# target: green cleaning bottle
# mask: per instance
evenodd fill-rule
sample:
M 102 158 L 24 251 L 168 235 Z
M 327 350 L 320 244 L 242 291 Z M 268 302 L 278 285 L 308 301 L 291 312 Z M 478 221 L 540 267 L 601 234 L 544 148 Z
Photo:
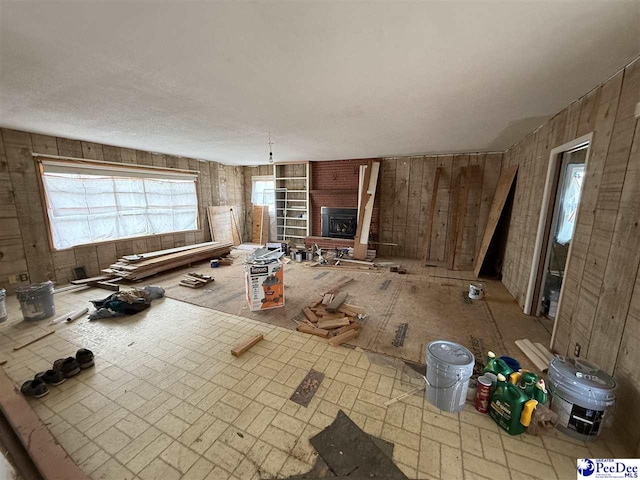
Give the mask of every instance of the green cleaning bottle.
M 532 395 L 530 396 L 535 400 L 540 404 L 545 405 L 548 399 L 548 394 L 545 385 L 544 380 L 540 379 L 536 384 Z
M 520 377 L 518 384 L 519 388 L 530 398 L 533 398 L 533 395 L 536 389 L 536 385 L 540 379 L 538 375 L 533 372 L 527 371 L 523 371 Z
M 482 372 L 483 374 L 488 372 L 493 373 L 496 375 L 501 374 L 508 378 L 511 373 L 513 373 L 513 369 L 508 366 L 504 360 L 496 357 L 495 352 L 489 351 L 485 367 Z
M 496 388 L 492 395 L 490 400 L 489 413 L 496 423 L 511 435 L 515 435 L 523 433 L 530 424 L 533 412 L 538 403 L 536 400 L 529 399 L 520 388 L 508 382 L 503 374 L 499 374 Z

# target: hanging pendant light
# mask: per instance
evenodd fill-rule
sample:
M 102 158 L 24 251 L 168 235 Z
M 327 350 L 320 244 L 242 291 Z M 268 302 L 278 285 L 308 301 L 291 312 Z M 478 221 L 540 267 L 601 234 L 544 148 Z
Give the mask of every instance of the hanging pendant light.
M 273 160 L 272 145 L 273 144 L 271 140 L 271 134 L 269 131 L 269 143 L 268 141 L 269 147 L 269 163 L 273 164 Z

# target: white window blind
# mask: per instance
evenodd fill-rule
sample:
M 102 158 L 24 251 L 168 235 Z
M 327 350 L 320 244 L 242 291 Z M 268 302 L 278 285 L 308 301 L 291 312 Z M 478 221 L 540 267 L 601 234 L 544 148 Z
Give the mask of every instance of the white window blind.
M 267 206 L 274 204 L 275 200 L 274 189 L 274 181 L 272 176 L 252 176 L 252 205 Z
M 84 244 L 141 236 L 195 230 L 197 226 L 197 215 L 198 209 L 196 183 L 197 177 L 195 173 L 174 172 L 162 170 L 128 168 L 106 164 L 48 160 L 41 160 L 43 168 L 43 181 L 47 203 L 47 210 L 54 248 L 62 249 Z

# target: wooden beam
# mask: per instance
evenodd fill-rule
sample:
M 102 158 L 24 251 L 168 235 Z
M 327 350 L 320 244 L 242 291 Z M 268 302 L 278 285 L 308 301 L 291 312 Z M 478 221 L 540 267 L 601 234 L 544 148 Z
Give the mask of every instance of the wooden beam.
M 317 323 L 318 322 L 318 318 L 312 310 L 308 307 L 305 307 L 302 309 L 303 313 L 308 320 L 313 323 Z
M 328 337 L 330 332 L 327 330 L 309 326 L 304 324 L 299 324 L 297 328 L 298 331 L 309 334 L 319 336 L 324 338 Z
M 475 275 L 479 276 L 482 267 L 487 253 L 496 230 L 517 173 L 518 165 L 514 165 L 505 169 L 499 178 L 488 219 L 480 249 L 476 258 L 476 262 L 474 270 Z
M 333 329 L 349 325 L 351 321 L 347 317 L 343 317 L 338 319 L 322 320 L 318 321 L 317 327 L 324 330 Z
M 28 402 L 17 390 L 12 381 L 1 368 L 0 371 L 0 409 L 44 480 L 60 480 L 64 479 L 87 480 L 86 476 L 57 441 L 33 410 Z
M 369 160 L 365 172 L 363 183 L 362 194 L 361 193 L 358 215 L 358 223 L 355 237 L 354 238 L 354 250 L 353 257 L 358 260 L 365 260 L 366 258 L 370 226 L 377 185 L 378 176 L 381 162 Z
M 247 341 L 231 349 L 231 355 L 238 357 L 247 351 L 253 346 L 263 340 L 263 336 L 264 335 L 260 334 L 253 337 Z
M 359 329 L 353 329 L 355 330 L 350 330 L 334 337 L 329 340 L 330 345 L 337 347 L 343 343 L 355 338 L 359 335 Z

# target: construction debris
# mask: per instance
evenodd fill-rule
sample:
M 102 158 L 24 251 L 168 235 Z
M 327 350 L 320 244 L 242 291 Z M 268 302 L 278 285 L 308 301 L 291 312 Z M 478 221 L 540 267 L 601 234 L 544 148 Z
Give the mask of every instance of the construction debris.
M 175 249 L 124 256 L 109 268 L 101 271 L 107 276 L 81 280 L 87 284 L 86 280 L 115 281 L 113 277 L 132 281 L 136 281 L 172 269 L 197 262 L 229 255 L 233 243 L 208 242 L 201 244 L 196 244 Z
M 179 283 L 179 285 L 195 289 L 200 288 L 214 281 L 214 277 L 207 275 L 202 274 L 195 272 L 189 272 L 183 277 Z
M 42 339 L 47 337 L 52 334 L 55 333 L 55 330 L 52 330 L 48 332 L 43 334 L 32 340 L 14 347 L 12 351 L 17 351 L 34 343 Z
M 352 282 L 353 278 L 345 278 L 341 283 L 322 294 L 320 299 L 303 308 L 302 313 L 305 319 L 301 322 L 296 322 L 298 331 L 328 339 L 330 345 L 337 346 L 358 336 L 362 325 L 362 320 L 366 317 L 365 310 L 361 307 L 345 303 L 348 297 L 347 293 L 338 291 Z

